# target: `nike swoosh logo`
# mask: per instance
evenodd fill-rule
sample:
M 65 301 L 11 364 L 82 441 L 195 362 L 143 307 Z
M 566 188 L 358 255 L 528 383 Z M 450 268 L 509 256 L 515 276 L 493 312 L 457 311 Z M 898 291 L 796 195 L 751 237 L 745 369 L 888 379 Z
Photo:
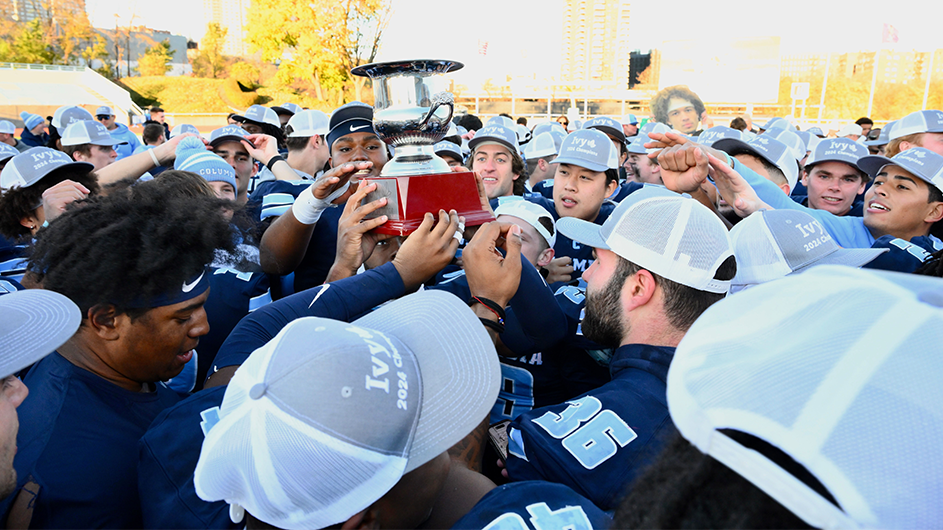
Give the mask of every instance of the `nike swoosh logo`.
M 370 125 L 362 125 L 364 126 L 352 127 L 351 126 L 350 131 L 353 132 L 357 131 L 357 130 L 365 128 L 370 127 Z
M 331 284 L 327 283 L 329 284 L 324 284 L 323 288 L 318 292 L 312 301 L 309 306 L 309 308 L 313 307 L 313 306 L 321 296 L 325 292 L 330 288 Z
M 193 290 L 203 277 L 205 273 L 205 270 L 198 278 L 191 283 L 184 283 L 181 290 L 185 293 L 188 293 Z

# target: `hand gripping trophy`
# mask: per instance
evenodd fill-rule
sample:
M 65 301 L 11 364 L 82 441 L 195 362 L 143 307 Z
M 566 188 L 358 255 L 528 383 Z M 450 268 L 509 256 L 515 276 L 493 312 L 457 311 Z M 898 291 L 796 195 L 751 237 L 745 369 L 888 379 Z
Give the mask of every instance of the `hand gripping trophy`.
M 481 207 L 474 172 L 452 172 L 447 162 L 434 153 L 433 145 L 445 137 L 454 111 L 453 94 L 444 90 L 447 85 L 442 74 L 462 68 L 461 62 L 442 60 L 412 60 L 399 62 L 375 63 L 353 68 L 352 74 L 371 78 L 375 97 L 374 128 L 380 138 L 394 148 L 394 157 L 383 168 L 379 177 L 369 179 L 377 184 L 377 190 L 365 199 L 365 203 L 385 196 L 388 200 L 387 205 L 373 213 L 372 217 L 387 215 L 390 220 L 374 230 L 384 234 L 407 235 L 419 227 L 425 213 L 453 209 L 465 218 L 465 226 L 479 225 L 493 220 L 492 214 Z

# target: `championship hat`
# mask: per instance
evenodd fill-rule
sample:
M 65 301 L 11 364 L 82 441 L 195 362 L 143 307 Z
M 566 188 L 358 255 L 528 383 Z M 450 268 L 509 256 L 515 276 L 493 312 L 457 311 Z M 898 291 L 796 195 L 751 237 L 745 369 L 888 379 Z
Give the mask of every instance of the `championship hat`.
M 490 124 L 477 131 L 474 137 L 469 142 L 469 148 L 474 151 L 478 146 L 491 144 L 506 147 L 513 153 L 519 153 L 520 149 L 516 132 L 516 127 L 506 127 L 501 125 L 497 125 L 489 120 Z
M 935 110 L 921 110 L 910 114 L 899 120 L 896 124 L 894 128 L 889 134 L 889 139 L 892 140 L 913 134 L 932 132 L 936 133 L 943 132 L 943 111 Z
M 194 134 L 201 137 L 200 131 L 194 126 L 190 124 L 179 124 L 171 129 L 169 137 L 173 138 L 182 134 Z
M 16 187 L 26 188 L 35 184 L 55 170 L 70 167 L 88 172 L 92 170 L 94 166 L 86 162 L 77 162 L 61 151 L 44 147 L 35 147 L 11 157 L 0 174 L 0 189 L 10 189 Z
M 277 114 L 274 110 L 260 105 L 251 105 L 243 115 L 235 115 L 231 118 L 239 123 L 243 123 L 247 121 L 256 123 L 273 125 L 275 127 L 280 127 L 281 124 Z
M 24 112 L 20 112 L 20 116 L 24 123 L 26 130 L 31 130 L 45 121 L 41 116 L 23 111 Z
M 743 136 L 742 132 L 736 129 L 724 126 L 715 126 L 701 132 L 701 134 L 697 136 L 696 141 L 699 144 L 707 146 L 711 146 L 718 140 L 726 138 L 732 138 L 742 140 Z
M 548 244 L 549 248 L 553 248 L 556 241 L 556 235 L 555 230 L 548 230 L 546 226 L 539 221 L 543 219 L 549 220 L 550 227 L 554 226 L 554 219 L 546 209 L 536 204 L 517 196 L 512 197 L 501 197 L 499 200 L 499 206 L 494 210 L 495 217 L 505 215 L 518 218 L 526 222 L 533 227 L 544 240 Z
M 8 144 L 0 142 L 0 163 L 15 156 L 21 153 L 14 147 Z
M 57 130 L 62 130 L 73 122 L 80 121 L 94 121 L 93 117 L 86 109 L 76 106 L 64 106 L 56 109 L 53 115 L 51 122 L 52 126 Z
M 729 153 L 734 152 L 744 151 L 761 158 L 779 168 L 784 174 L 791 189 L 795 188 L 799 175 L 799 169 L 794 150 L 785 144 L 767 134 L 753 136 L 746 141 L 731 139 L 723 139 L 715 142 L 713 148 Z
M 639 121 L 635 114 L 625 114 L 622 118 L 621 123 L 631 125 L 638 125 Z
M 512 129 L 516 131 L 516 127 L 518 124 L 511 119 L 505 116 L 497 115 L 488 119 L 484 124 L 485 127 L 491 125 L 504 127 L 508 129 Z
M 599 116 L 585 123 L 583 129 L 596 129 L 601 131 L 611 138 L 624 144 L 626 141 L 626 137 L 624 132 L 620 123 L 609 117 L 603 116 Z
M 664 133 L 673 132 L 671 128 L 664 124 L 657 122 L 650 121 L 641 127 L 637 135 L 631 138 L 627 150 L 629 153 L 640 154 L 646 154 L 658 151 L 658 149 L 645 149 L 644 144 L 652 141 L 649 135 L 651 133 L 666 134 Z
M 67 297 L 57 292 L 40 289 L 29 289 L 0 296 L 0 313 L 3 317 L 0 321 L 0 351 L 5 352 L 0 358 L 0 379 L 15 374 L 38 361 L 69 340 L 79 327 L 82 317 L 80 308 Z
M 859 159 L 857 166 L 873 179 L 886 165 L 896 165 L 934 186 L 939 190 L 943 191 L 943 156 L 922 147 L 915 147 L 901 152 L 891 158 L 877 155 L 866 156 Z
M 602 225 L 570 217 L 560 218 L 556 224 L 557 230 L 574 241 L 599 249 L 611 250 L 619 256 L 669 280 L 699 290 L 722 294 L 727 294 L 731 282 L 714 278 L 719 267 L 733 254 L 727 229 L 711 211 L 693 199 L 679 195 L 659 186 L 646 186 L 623 199 Z
M 804 143 L 805 147 L 807 153 L 814 151 L 820 140 L 816 135 L 810 132 L 806 131 L 795 131 L 795 134 L 799 136 Z
M 807 132 L 811 133 L 815 135 L 820 138 L 824 138 L 826 136 L 825 134 L 820 127 L 814 126 L 807 129 Z
M 337 139 L 352 133 L 364 132 L 376 134 L 373 124 L 373 116 L 374 111 L 373 107 L 358 101 L 354 101 L 337 108 L 331 115 L 329 124 L 330 128 L 327 138 L 329 149 Z
M 234 191 L 238 190 L 234 168 L 218 155 L 207 150 L 201 139 L 194 137 L 184 137 L 176 147 L 176 156 L 173 169 L 192 172 L 198 174 L 208 182 L 222 182 L 229 183 Z
M 523 146 L 529 143 L 533 137 L 531 130 L 522 124 L 515 124 L 516 133 L 518 138 L 519 145 Z
M 108 106 L 101 106 L 96 109 L 95 116 L 116 116 L 112 108 Z
M 13 123 L 7 120 L 0 120 L 0 133 L 7 134 L 15 134 L 16 128 Z
M 937 528 L 943 524 L 943 504 L 939 503 L 943 460 L 936 458 L 943 421 L 939 406 L 943 369 L 938 348 L 943 339 L 943 279 L 830 265 L 824 265 L 798 275 L 757 286 L 711 305 L 686 332 L 672 359 L 667 378 L 667 403 L 671 417 L 680 434 L 698 449 L 739 474 L 814 528 Z
M 873 260 L 888 250 L 867 248 L 849 249 L 841 248 L 815 218 L 802 210 L 758 210 L 731 228 L 730 237 L 737 262 L 737 272 L 732 282 L 732 290 L 767 282 L 790 274 L 802 272 L 813 266 L 831 264 L 859 267 Z
M 869 146 L 879 146 L 886 145 L 890 139 L 890 135 L 897 123 L 896 120 L 887 123 L 880 131 L 878 138 L 874 140 L 869 140 L 864 142 L 864 145 Z
M 128 142 L 113 137 L 105 126 L 98 122 L 90 121 L 78 121 L 67 126 L 61 135 L 61 144 L 64 146 L 71 146 L 87 144 L 102 146 L 112 146 L 124 144 Z
M 287 102 L 280 105 L 271 107 L 271 109 L 279 115 L 285 114 L 294 115 L 300 113 L 303 109 L 298 104 Z
M 797 134 L 795 130 L 789 129 L 777 129 L 779 128 L 765 132 L 764 136 L 778 140 L 787 146 L 791 151 L 797 162 L 806 156 L 808 150 L 806 144 L 801 137 Z
M 791 123 L 787 119 L 780 117 L 774 117 L 767 121 L 764 125 L 760 127 L 762 130 L 767 131 L 775 129 L 792 129 L 793 127 Z
M 492 340 L 468 305 L 448 293 L 427 290 L 398 299 L 351 323 L 308 316 L 292 321 L 264 346 L 255 351 L 234 374 L 218 410 L 204 411 L 206 436 L 194 474 L 195 493 L 206 501 L 224 501 L 245 509 L 256 518 L 281 528 L 324 528 L 344 521 L 373 504 L 397 484 L 401 477 L 442 454 L 477 427 L 493 405 L 499 391 L 500 367 Z
M 601 172 L 619 167 L 618 158 L 619 154 L 609 137 L 601 131 L 596 129 L 584 128 L 568 135 L 563 142 L 559 153 L 553 163 L 574 165 L 588 169 L 592 171 Z
M 312 109 L 298 112 L 292 115 L 287 124 L 292 130 L 287 137 L 303 137 L 324 136 L 330 131 L 329 118 L 324 112 Z
M 464 160 L 461 150 L 461 147 L 453 142 L 446 140 L 435 143 L 433 147 L 434 154 L 438 155 L 447 154 L 460 161 Z
M 809 155 L 806 162 L 806 169 L 818 163 L 830 161 L 843 162 L 857 169 L 858 169 L 858 161 L 862 158 L 869 155 L 868 148 L 860 144 L 847 138 L 838 138 L 820 140 L 817 146 Z
M 235 125 L 228 125 L 211 131 L 210 140 L 210 145 L 215 147 L 224 142 L 235 142 L 248 141 L 249 133 L 240 127 Z
M 543 132 L 535 136 L 524 149 L 524 155 L 529 160 L 556 155 L 558 154 L 558 149 L 555 143 L 553 135 L 549 132 Z

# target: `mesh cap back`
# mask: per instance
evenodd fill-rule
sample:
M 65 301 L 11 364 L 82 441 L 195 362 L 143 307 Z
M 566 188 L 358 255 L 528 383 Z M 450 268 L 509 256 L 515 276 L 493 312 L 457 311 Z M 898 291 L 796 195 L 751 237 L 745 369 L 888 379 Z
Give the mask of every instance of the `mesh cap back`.
M 601 227 L 592 223 L 573 218 L 562 218 L 557 223 L 558 230 L 575 241 L 598 248 L 608 249 L 636 264 L 669 280 L 700 290 L 723 294 L 729 291 L 730 281 L 714 280 L 717 270 L 726 259 L 733 255 L 728 232 L 722 222 L 708 209 L 693 199 L 679 195 L 657 186 L 647 186 L 623 200 Z
M 801 275 L 770 282 L 726 298 L 707 309 L 684 336 L 669 369 L 667 398 L 671 416 L 681 434 L 692 443 L 746 478 L 814 527 L 934 528 L 943 524 L 943 480 L 943 460 L 936 457 L 943 430 L 943 386 L 943 361 L 938 350 L 943 338 L 943 279 L 834 266 L 820 266 Z M 753 435 L 775 446 L 806 468 L 836 498 L 838 508 L 759 452 L 743 447 L 719 430 L 730 429 Z

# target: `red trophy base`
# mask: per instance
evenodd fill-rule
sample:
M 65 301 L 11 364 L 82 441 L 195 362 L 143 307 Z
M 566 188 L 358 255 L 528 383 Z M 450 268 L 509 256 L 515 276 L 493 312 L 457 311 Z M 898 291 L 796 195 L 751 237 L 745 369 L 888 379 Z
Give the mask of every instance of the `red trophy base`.
M 427 212 L 437 215 L 440 209 L 445 211 L 456 210 L 458 215 L 465 218 L 465 226 L 479 225 L 495 220 L 491 213 L 482 208 L 474 172 L 452 172 L 414 176 L 373 177 L 368 180 L 377 184 L 377 190 L 369 194 L 362 202 L 367 203 L 382 197 L 389 198 L 386 206 L 375 211 L 370 217 L 387 215 L 389 220 L 372 231 L 379 233 L 401 236 L 410 234 L 418 228 Z

